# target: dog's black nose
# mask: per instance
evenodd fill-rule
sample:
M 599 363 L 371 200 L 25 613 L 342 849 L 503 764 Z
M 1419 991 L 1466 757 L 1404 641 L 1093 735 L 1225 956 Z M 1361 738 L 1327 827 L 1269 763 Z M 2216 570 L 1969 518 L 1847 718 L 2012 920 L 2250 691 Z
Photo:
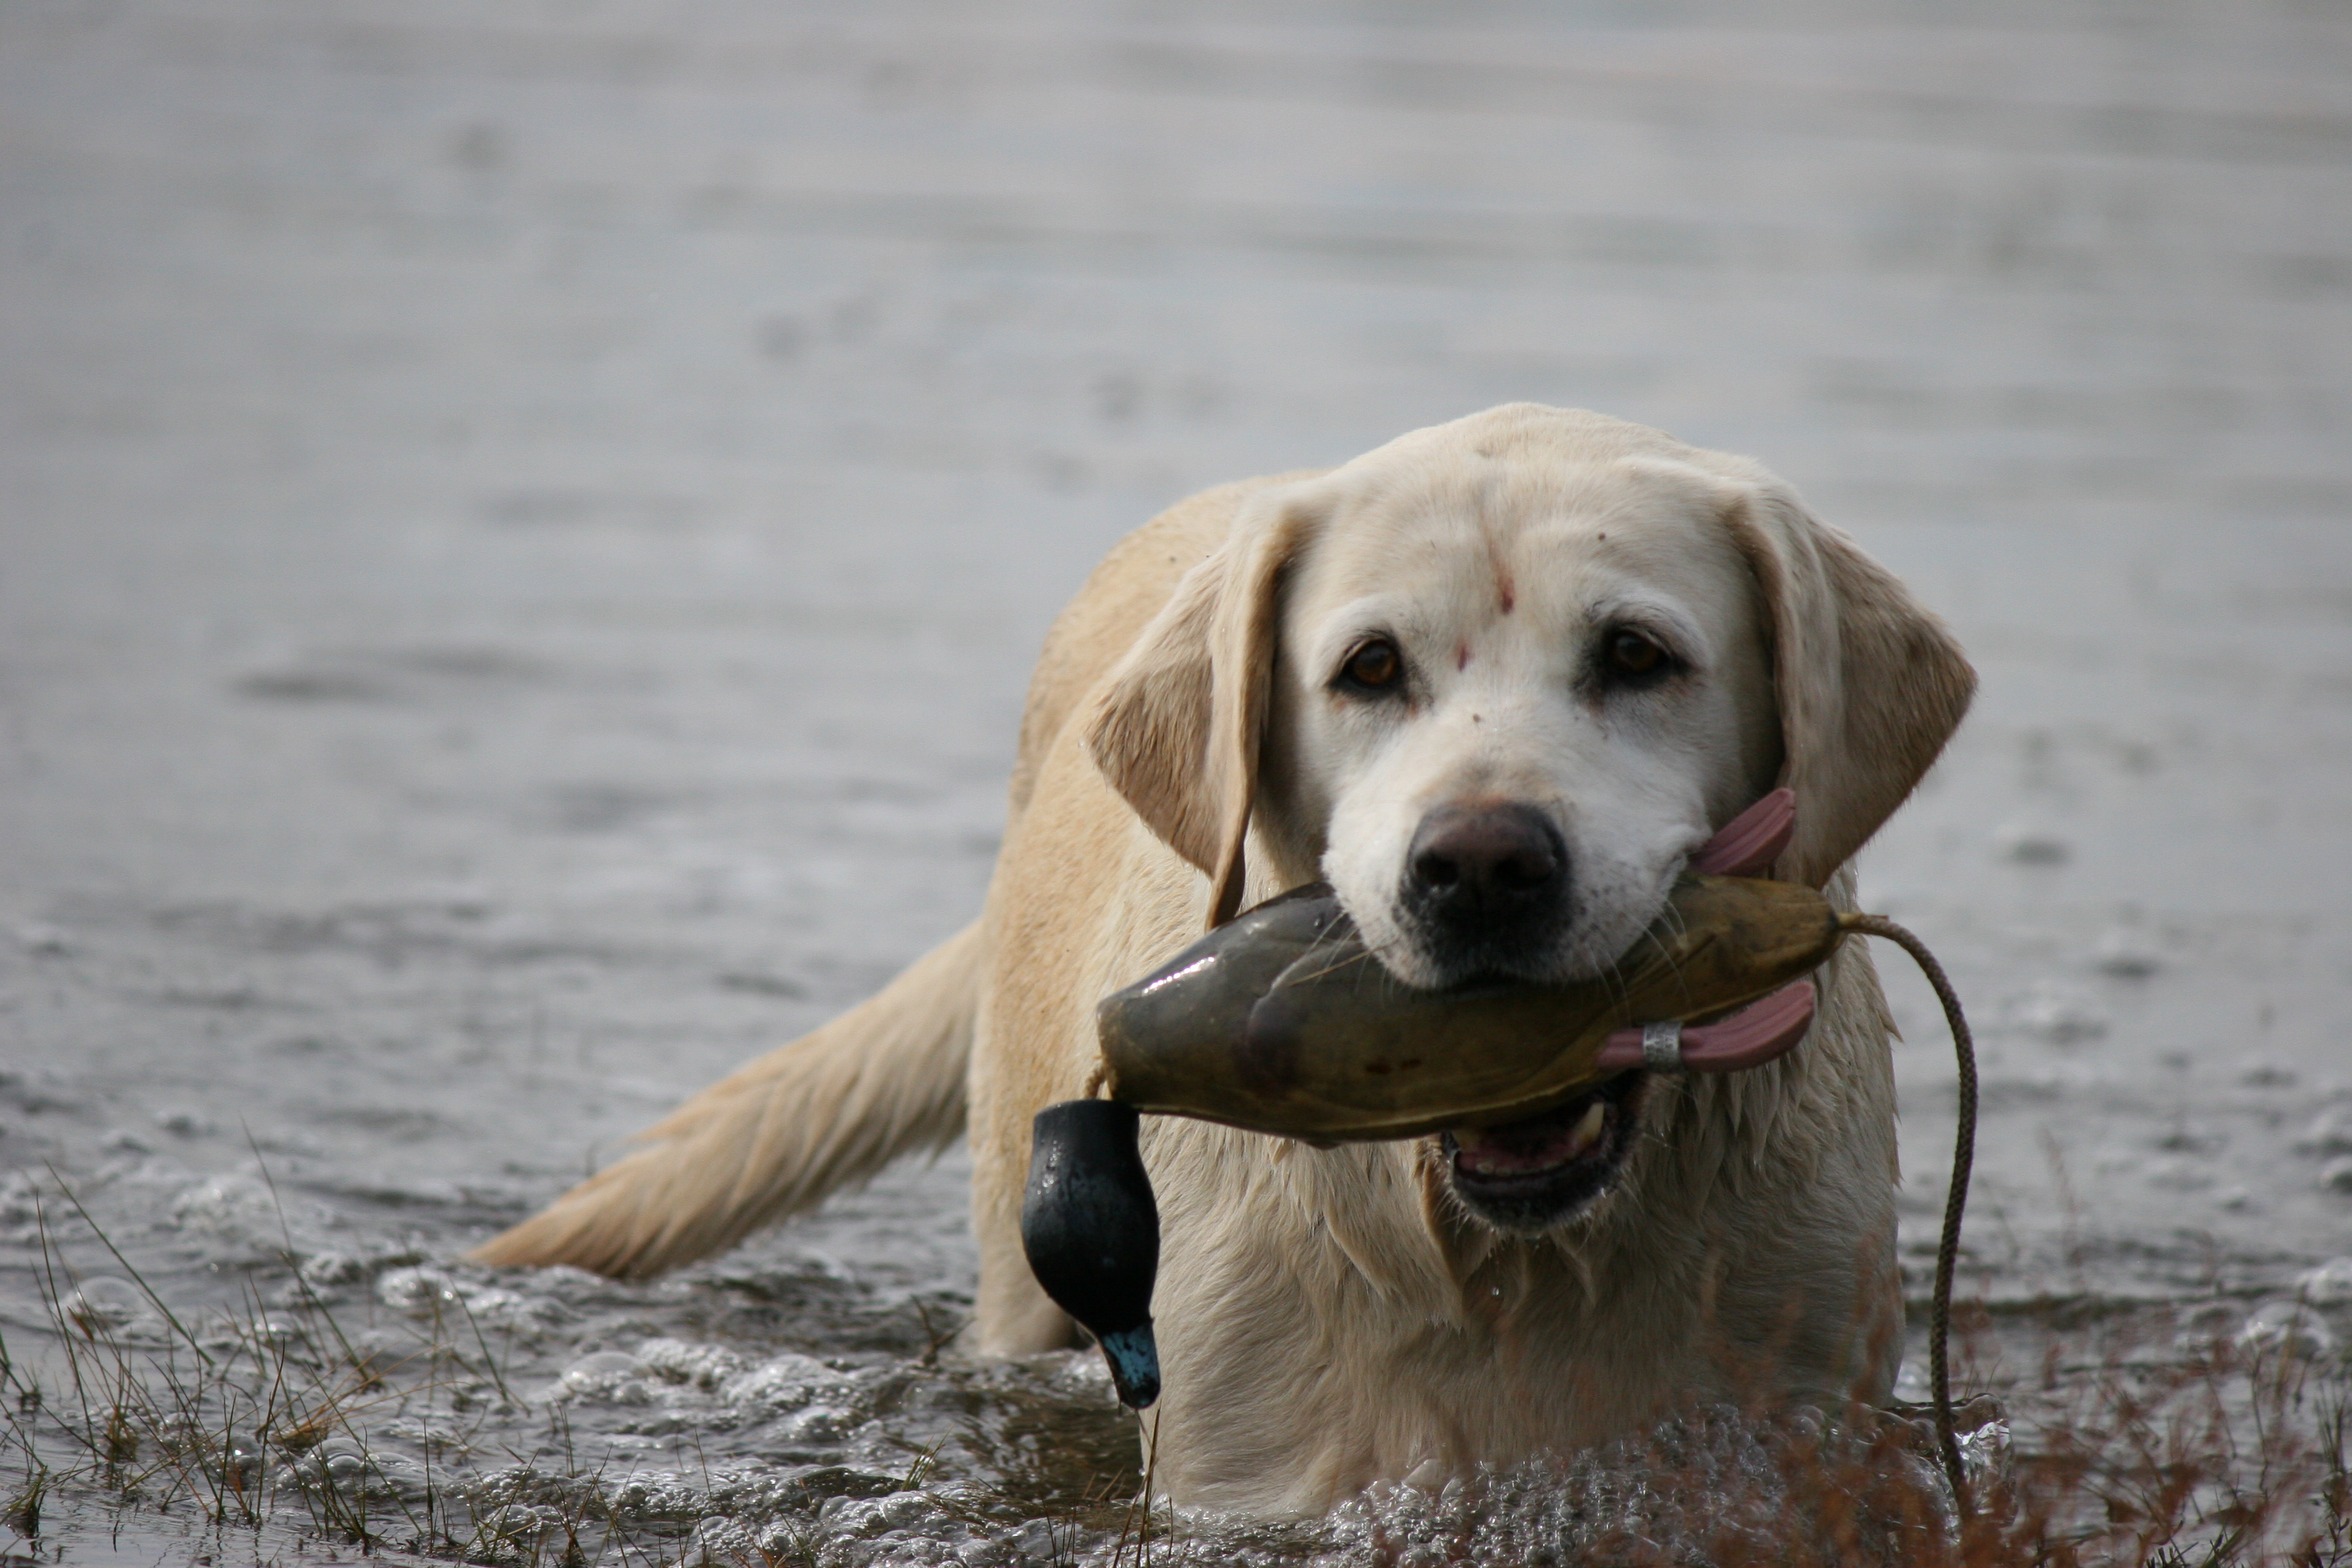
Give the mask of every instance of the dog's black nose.
M 1493 931 L 1557 909 L 1567 879 L 1567 855 L 1559 834 L 1549 819 L 1532 806 L 1517 803 L 1440 805 L 1424 818 L 1410 847 L 1406 866 L 1410 900 L 1427 917 L 1460 930 Z

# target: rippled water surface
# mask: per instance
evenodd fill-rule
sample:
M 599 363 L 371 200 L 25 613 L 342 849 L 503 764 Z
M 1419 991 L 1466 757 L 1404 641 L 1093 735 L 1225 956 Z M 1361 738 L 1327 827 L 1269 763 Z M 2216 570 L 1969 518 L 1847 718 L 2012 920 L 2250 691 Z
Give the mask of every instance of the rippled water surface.
M 1345 458 L 1404 429 L 1516 397 L 1593 406 L 1764 458 L 1950 617 L 1985 676 L 1981 701 L 1943 766 L 1863 860 L 1865 895 L 1937 946 L 1981 1022 L 1987 1103 L 1966 1289 L 1992 1304 L 1978 1374 L 2036 1366 L 2046 1338 L 2118 1321 L 2335 1357 L 2352 1250 L 2352 25 L 2328 6 L 1391 6 L 433 5 L 26 0 L 0 13 L 0 1332 L 50 1407 L 116 1361 L 217 1381 L 219 1438 L 181 1479 L 265 1519 L 235 1550 L 289 1563 L 350 1552 L 320 1486 L 383 1541 L 553 1563 L 572 1548 L 742 1562 L 1108 1560 L 1135 1520 L 1134 1437 L 1086 1356 L 974 1365 L 944 1346 L 970 1303 L 961 1155 L 905 1169 L 729 1257 L 651 1286 L 472 1270 L 455 1256 L 559 1191 L 692 1089 L 859 998 L 974 911 L 992 858 L 1022 685 L 1049 616 L 1112 539 L 1205 483 Z M 1511 1561 L 1614 1520 L 1674 1539 L 1671 1505 L 1588 1472 L 1367 1500 L 1324 1526 L 1183 1522 L 1210 1555 Z M 1906 1267 L 1923 1293 L 1954 1099 L 1927 993 L 1890 963 L 1904 1098 Z M 76 1561 L 200 1561 L 226 1548 L 192 1517 L 63 1489 L 27 1550 Z M 1694 1472 L 1769 1471 L 1740 1434 L 1684 1435 Z

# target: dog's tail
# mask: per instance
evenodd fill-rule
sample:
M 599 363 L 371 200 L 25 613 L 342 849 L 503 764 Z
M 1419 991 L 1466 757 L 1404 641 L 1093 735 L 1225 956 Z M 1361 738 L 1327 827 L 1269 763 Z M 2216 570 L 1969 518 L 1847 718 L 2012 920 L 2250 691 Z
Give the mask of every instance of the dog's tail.
M 868 1178 L 903 1153 L 943 1147 L 962 1132 L 966 1119 L 966 1071 L 984 952 L 981 924 L 977 921 L 912 964 L 875 997 L 806 1036 L 758 1059 L 695 1097 L 641 1136 L 656 1142 L 578 1184 L 544 1211 L 475 1249 L 473 1259 L 500 1266 L 571 1265 L 623 1279 L 649 1277 L 727 1247 L 759 1227 L 814 1206 L 835 1189 Z

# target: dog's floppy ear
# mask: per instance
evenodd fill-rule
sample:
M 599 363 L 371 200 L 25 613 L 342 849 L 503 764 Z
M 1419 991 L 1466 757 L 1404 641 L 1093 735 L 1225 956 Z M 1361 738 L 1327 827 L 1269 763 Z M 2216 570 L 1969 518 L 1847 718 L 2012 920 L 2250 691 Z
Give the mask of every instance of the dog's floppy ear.
M 1783 745 L 1780 783 L 1795 791 L 1796 835 L 1773 870 L 1782 879 L 1820 887 L 1867 840 L 1912 791 L 1960 721 L 1975 689 L 1975 674 L 1943 622 L 1916 601 L 1901 582 L 1864 554 L 1846 535 L 1812 519 L 1786 488 L 1769 482 L 1742 488 L 1727 508 L 1727 521 L 1758 579 L 1768 613 Z
M 1160 838 L 1212 879 L 1211 926 L 1229 921 L 1238 909 L 1244 879 L 1244 852 L 1272 687 L 1283 574 L 1322 515 L 1292 486 L 1260 492 L 1244 504 L 1224 543 L 1189 572 L 1113 671 L 1103 696 L 1086 723 L 1089 753 L 1112 785 Z

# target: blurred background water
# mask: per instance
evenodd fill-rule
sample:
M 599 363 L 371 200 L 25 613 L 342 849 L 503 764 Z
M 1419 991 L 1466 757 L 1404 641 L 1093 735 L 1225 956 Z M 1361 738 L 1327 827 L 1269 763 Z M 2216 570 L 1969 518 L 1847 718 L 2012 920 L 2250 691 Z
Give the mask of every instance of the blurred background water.
M 433 1270 L 562 1187 L 691 1090 L 858 998 L 974 911 L 989 870 L 1026 668 L 1053 612 L 1118 535 L 1204 484 L 1349 458 L 1405 429 L 1519 397 L 1601 409 L 1767 461 L 1951 618 L 1985 678 L 1979 707 L 1937 773 L 1863 859 L 1865 896 L 1936 942 L 1982 1022 L 1988 1102 L 1968 1287 L 1998 1303 L 2207 1302 L 2250 1312 L 2352 1245 L 2352 17 L 2328 4 L 1616 5 L 824 5 L 20 0 L 0 11 L 0 1330 L 38 1344 L 42 1225 L 73 1268 L 121 1279 L 88 1222 L 188 1310 L 285 1288 L 289 1253 L 362 1316 L 473 1294 L 539 1380 L 656 1341 L 899 1377 L 969 1294 L 961 1156 L 907 1170 L 676 1284 L 631 1290 Z M 1905 1029 L 1906 1262 L 1922 1285 L 1949 1139 L 1949 1058 L 1927 993 L 1887 965 Z M 780 1444 L 771 1415 L 706 1421 L 782 1468 L 852 1457 L 873 1408 L 843 1394 L 835 1431 Z M 613 1453 L 653 1464 L 691 1429 L 608 1401 Z M 970 1441 L 1008 1430 L 959 1382 Z

